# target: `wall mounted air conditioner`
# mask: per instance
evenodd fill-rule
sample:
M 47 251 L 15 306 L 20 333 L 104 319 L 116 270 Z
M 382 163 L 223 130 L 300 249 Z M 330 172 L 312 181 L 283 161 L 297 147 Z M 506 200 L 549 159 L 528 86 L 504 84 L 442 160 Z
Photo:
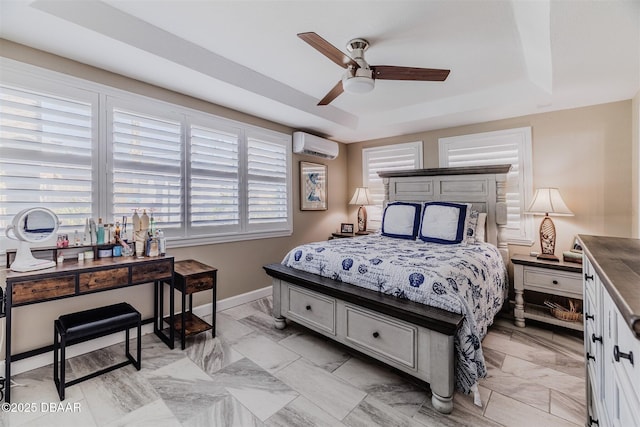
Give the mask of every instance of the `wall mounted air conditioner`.
M 335 159 L 338 155 L 339 151 L 339 147 L 338 143 L 313 135 L 301 131 L 293 132 L 293 152 L 315 156 L 330 159 Z

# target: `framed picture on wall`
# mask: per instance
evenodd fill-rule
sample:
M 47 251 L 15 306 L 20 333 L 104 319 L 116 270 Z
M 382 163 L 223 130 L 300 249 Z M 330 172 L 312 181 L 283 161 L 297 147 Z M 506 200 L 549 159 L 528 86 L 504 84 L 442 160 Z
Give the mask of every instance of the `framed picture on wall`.
M 327 166 L 322 164 L 300 161 L 300 187 L 301 191 L 300 200 L 300 208 L 302 211 L 309 210 L 327 210 Z

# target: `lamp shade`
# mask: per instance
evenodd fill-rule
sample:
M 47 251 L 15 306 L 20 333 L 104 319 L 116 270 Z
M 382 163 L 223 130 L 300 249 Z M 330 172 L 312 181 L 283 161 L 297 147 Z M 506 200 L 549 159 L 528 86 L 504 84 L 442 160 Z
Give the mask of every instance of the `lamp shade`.
M 370 205 L 374 204 L 374 202 L 367 187 L 358 187 L 355 192 L 349 204 L 354 205 Z
M 538 188 L 531 202 L 526 211 L 527 214 L 557 216 L 572 216 L 574 215 L 566 205 L 563 200 L 558 189 L 556 188 Z

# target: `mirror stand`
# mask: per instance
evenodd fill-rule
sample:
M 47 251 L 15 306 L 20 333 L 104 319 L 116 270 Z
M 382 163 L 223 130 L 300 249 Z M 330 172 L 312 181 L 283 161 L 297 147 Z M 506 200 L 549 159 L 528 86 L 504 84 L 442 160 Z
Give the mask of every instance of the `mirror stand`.
M 38 259 L 33 256 L 31 252 L 29 243 L 25 241 L 20 241 L 18 247 L 14 261 L 10 266 L 11 270 L 18 272 L 25 272 L 53 267 L 56 265 L 55 261 Z

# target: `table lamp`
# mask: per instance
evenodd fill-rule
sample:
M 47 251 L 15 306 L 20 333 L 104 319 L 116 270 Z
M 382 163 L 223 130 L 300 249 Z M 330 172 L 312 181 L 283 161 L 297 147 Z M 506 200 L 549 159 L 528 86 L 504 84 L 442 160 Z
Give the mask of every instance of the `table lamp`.
M 374 204 L 373 200 L 367 187 L 357 187 L 354 194 L 349 204 L 352 205 L 360 205 L 358 212 L 358 230 L 356 234 L 366 234 L 367 224 L 367 214 L 366 210 L 365 205 L 370 205 Z
M 539 232 L 540 236 L 541 254 L 537 255 L 539 259 L 559 261 L 558 257 L 555 256 L 556 232 L 554 224 L 549 216 L 573 216 L 573 214 L 565 204 L 557 188 L 538 188 L 528 208 L 525 213 L 536 215 L 546 215 L 541 223 Z

